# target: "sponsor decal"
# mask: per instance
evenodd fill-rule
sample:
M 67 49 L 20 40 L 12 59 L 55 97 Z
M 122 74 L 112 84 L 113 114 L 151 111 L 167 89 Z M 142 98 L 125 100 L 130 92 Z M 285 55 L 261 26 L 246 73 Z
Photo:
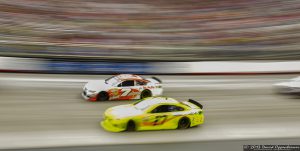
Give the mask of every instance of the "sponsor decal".
M 114 88 L 109 90 L 108 89 L 108 93 L 110 97 L 112 100 L 117 99 L 125 100 L 128 99 L 132 99 L 137 97 L 138 94 L 139 96 L 139 91 L 138 89 L 130 88 Z

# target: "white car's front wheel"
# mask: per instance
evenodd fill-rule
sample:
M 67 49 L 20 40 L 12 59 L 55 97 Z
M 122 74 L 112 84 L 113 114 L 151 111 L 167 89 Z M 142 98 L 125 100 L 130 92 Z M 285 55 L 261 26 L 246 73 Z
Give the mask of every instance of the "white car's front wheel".
M 102 92 L 99 93 L 97 99 L 97 101 L 105 101 L 109 100 L 109 96 L 107 92 L 102 91 Z

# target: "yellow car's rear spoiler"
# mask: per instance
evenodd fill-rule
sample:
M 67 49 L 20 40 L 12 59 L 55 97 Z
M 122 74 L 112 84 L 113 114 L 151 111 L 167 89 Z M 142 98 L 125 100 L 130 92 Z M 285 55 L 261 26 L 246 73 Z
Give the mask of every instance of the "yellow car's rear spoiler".
M 197 106 L 201 109 L 203 109 L 203 105 L 196 101 L 191 99 L 190 99 L 187 101 Z

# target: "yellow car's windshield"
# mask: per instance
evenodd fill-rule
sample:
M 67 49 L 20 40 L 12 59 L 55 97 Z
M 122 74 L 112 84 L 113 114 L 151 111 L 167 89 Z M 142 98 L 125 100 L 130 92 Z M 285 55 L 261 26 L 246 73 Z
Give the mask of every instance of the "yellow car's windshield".
M 146 100 L 151 98 L 144 98 L 146 99 L 142 99 L 132 104 L 138 109 L 141 110 L 145 111 L 143 110 L 145 110 L 149 107 L 153 105 L 153 103 L 151 103 L 148 101 Z
M 171 98 L 159 97 L 150 97 L 143 99 L 133 104 L 137 109 L 142 110 L 143 110 L 143 111 L 152 106 L 156 104 L 167 103 L 179 103 L 179 102 Z
M 138 102 L 138 103 L 134 105 L 137 109 L 145 111 L 144 110 L 151 106 L 151 105 L 146 103 L 142 101 L 140 102 Z

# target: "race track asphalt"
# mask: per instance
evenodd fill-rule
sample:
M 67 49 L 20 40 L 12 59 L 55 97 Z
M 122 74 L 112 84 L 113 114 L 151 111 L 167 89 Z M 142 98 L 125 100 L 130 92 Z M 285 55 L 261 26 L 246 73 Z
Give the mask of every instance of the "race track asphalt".
M 207 142 L 233 140 L 243 140 L 250 139 L 254 140 L 265 139 L 281 139 L 300 138 L 300 98 L 293 96 L 285 96 L 274 93 L 272 84 L 293 78 L 299 75 L 280 75 L 226 76 L 158 76 L 163 82 L 164 86 L 164 96 L 172 97 L 179 100 L 186 100 L 191 98 L 200 102 L 204 105 L 204 109 L 206 118 L 205 124 L 194 128 L 183 130 L 172 130 L 116 133 L 106 132 L 99 125 L 104 111 L 109 107 L 122 104 L 132 103 L 134 101 L 123 101 L 89 102 L 82 99 L 80 95 L 83 86 L 88 80 L 97 79 L 105 79 L 108 75 L 81 75 L 27 74 L 0 73 L 0 149 L 42 148 L 55 147 L 68 147 L 101 145 L 130 144 L 176 143 Z

